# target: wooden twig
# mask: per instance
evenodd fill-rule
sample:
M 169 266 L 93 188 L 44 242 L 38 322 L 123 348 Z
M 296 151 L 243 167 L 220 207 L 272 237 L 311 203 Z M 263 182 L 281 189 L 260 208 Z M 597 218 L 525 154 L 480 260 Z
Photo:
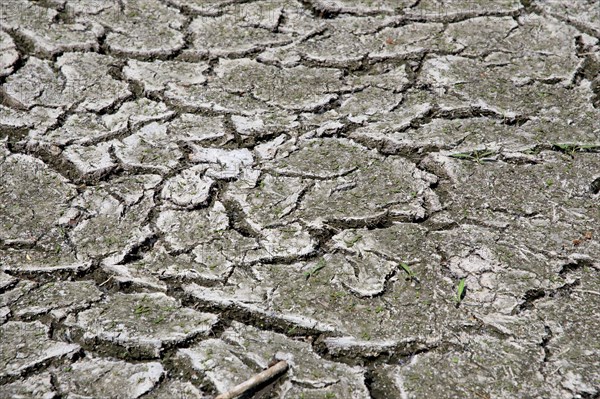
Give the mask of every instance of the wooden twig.
M 596 291 L 580 289 L 573 289 L 574 292 L 585 293 L 592 294 L 600 296 L 600 292 Z
M 282 360 L 271 367 L 240 384 L 228 391 L 217 396 L 215 399 L 233 399 L 258 386 L 284 372 L 288 369 L 288 364 L 286 361 Z
M 99 283 L 99 287 L 101 287 L 108 283 L 111 279 L 112 281 L 113 276 L 111 276 L 113 275 L 109 276 L 109 278 L 100 284 Z

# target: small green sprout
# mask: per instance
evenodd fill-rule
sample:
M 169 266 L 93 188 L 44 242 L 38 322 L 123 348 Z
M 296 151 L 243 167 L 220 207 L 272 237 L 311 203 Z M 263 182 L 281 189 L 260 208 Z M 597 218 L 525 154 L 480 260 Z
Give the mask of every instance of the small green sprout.
M 296 331 L 297 330 L 297 326 L 293 326 L 287 330 L 287 334 L 289 335 L 293 335 Z
M 594 144 L 580 144 L 558 143 L 553 143 L 553 149 L 564 153 L 572 157 L 573 157 L 576 152 L 596 152 L 600 150 L 600 145 Z
M 592 152 L 599 151 L 600 149 L 600 145 L 597 145 L 592 144 L 588 145 L 578 145 L 578 150 L 581 151 L 587 151 Z
M 469 153 L 457 153 L 455 154 L 451 154 L 450 156 L 451 158 L 468 160 L 472 160 L 473 158 L 471 154 Z
M 573 157 L 575 153 L 577 150 L 577 146 L 572 144 L 564 144 L 556 143 L 552 145 L 554 149 L 564 153 L 572 157 Z
M 151 311 L 151 308 L 147 306 L 142 305 L 138 305 L 134 310 L 134 314 L 139 315 L 147 313 Z
M 357 235 L 349 240 L 344 240 L 346 246 L 350 248 L 350 247 L 354 246 L 355 243 L 362 239 L 362 237 L 361 235 Z
M 493 161 L 487 158 L 496 154 L 494 151 L 484 150 L 475 150 L 475 151 L 460 153 L 450 154 L 449 157 L 462 160 L 467 160 L 474 161 L 481 164 L 484 161 Z
M 465 278 L 462 278 L 459 282 L 457 290 L 457 295 L 455 299 L 458 306 L 459 303 L 460 304 L 465 294 L 466 282 Z
M 309 271 L 304 272 L 304 275 L 307 281 L 310 277 L 311 277 L 315 275 L 322 269 L 326 266 L 326 263 L 324 259 L 322 259 Z
M 408 277 L 408 279 L 412 280 L 413 279 L 416 277 L 414 273 L 410 267 L 405 263 L 400 263 L 400 265 L 405 272 L 407 273 Z
M 336 291 L 330 294 L 330 295 L 332 299 L 340 299 L 346 296 L 346 293 L 342 291 Z

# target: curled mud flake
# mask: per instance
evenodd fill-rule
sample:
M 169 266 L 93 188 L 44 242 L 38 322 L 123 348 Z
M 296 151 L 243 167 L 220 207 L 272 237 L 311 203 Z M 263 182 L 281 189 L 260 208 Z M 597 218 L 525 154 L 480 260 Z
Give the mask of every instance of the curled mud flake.
M 182 307 L 178 301 L 161 293 L 137 294 L 123 294 L 119 293 L 110 296 L 90 309 L 68 317 L 65 323 L 68 334 L 84 346 L 89 348 L 97 346 L 120 357 L 132 356 L 136 358 L 158 358 L 164 350 L 180 344 L 196 337 L 208 335 L 219 318 L 215 315 L 199 312 L 189 308 Z
M 47 231 L 52 228 L 68 207 L 68 203 L 76 192 L 74 187 L 63 177 L 55 172 L 38 159 L 25 155 L 10 155 L 0 166 L 0 176 L 2 176 L 2 183 L 0 187 L 0 241 L 9 242 L 34 243 Z
M 16 48 L 16 46 L 12 38 L 6 32 L 2 31 L 0 34 L 0 51 L 3 51 L 0 55 L 0 77 L 7 76 L 13 72 L 15 63 L 19 60 L 19 54 Z
M 123 163 L 126 169 L 131 169 L 140 168 L 163 173 L 167 173 L 176 167 L 183 155 L 177 144 L 171 140 L 165 125 L 154 122 L 145 126 L 134 134 L 114 143 L 115 150 L 115 154 Z
M 163 367 L 159 362 L 130 363 L 99 358 L 89 356 L 68 366 L 52 369 L 53 379 L 57 387 L 60 391 L 83 397 L 112 397 L 125 396 L 131 398 L 138 398 L 153 390 L 166 373 Z
M 49 339 L 50 329 L 40 322 L 25 323 L 13 321 L 10 321 L 0 327 L 0 333 L 3 338 L 0 344 L 0 362 L 1 366 L 0 377 L 0 383 L 5 383 L 17 379 L 22 375 L 31 370 L 37 367 L 43 366 L 57 360 L 71 358 L 80 351 L 80 347 L 75 344 L 69 344 L 62 342 Z
M 70 312 L 82 310 L 101 299 L 101 293 L 96 287 L 94 283 L 90 281 L 72 282 L 66 281 L 64 282 L 49 282 L 31 290 L 12 304 L 14 317 L 25 320 L 46 315 L 54 318 L 60 319 Z
M 51 379 L 52 377 L 50 373 L 42 373 L 40 374 L 34 375 L 28 378 L 18 380 L 0 387 L 0 396 L 14 398 L 51 398 L 58 394 L 57 393 Z

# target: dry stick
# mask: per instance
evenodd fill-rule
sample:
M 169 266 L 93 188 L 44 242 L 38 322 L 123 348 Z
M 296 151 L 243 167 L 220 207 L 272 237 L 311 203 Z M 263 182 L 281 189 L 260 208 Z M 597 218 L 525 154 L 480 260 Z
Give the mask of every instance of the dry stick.
M 246 381 L 236 386 L 230 390 L 222 394 L 218 395 L 215 399 L 232 399 L 254 388 L 271 379 L 281 373 L 285 372 L 288 368 L 288 363 L 283 360 L 276 363 L 276 364 Z
M 596 291 L 580 289 L 574 289 L 573 291 L 581 293 L 587 293 L 596 295 L 600 296 L 600 292 Z
M 98 287 L 101 287 L 106 284 L 111 280 L 112 280 L 113 276 L 111 276 L 113 275 L 109 276 L 109 278 L 102 283 L 98 285 L 100 286 Z

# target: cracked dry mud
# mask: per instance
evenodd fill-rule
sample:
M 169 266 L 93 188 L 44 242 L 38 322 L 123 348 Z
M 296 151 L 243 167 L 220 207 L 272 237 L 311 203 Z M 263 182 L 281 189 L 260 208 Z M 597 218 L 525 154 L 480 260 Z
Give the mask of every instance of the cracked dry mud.
M 600 6 L 599 0 L 464 0 L 6 0 L 0 9 L 0 398 L 212 398 L 261 371 L 273 360 L 287 360 L 290 370 L 260 398 L 599 398 L 600 390 Z M 457 300 L 460 281 L 467 287 Z

